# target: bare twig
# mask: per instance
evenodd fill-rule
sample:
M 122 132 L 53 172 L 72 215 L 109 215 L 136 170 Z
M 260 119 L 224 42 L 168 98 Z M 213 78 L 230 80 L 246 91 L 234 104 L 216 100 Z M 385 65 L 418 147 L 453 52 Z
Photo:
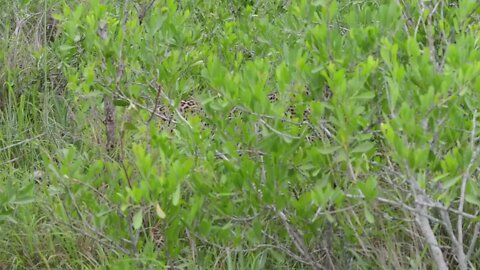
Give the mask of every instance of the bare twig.
M 476 142 L 476 123 L 477 111 L 475 110 L 473 114 L 471 135 L 470 146 L 473 152 L 473 154 L 467 167 L 464 173 L 463 172 L 461 187 L 459 204 L 458 209 L 459 212 L 463 212 L 465 197 L 467 183 L 470 176 L 470 172 L 473 165 L 476 161 L 479 154 L 480 148 L 475 146 Z M 458 246 L 456 251 L 458 259 L 460 270 L 466 270 L 468 267 L 466 256 L 463 249 L 463 216 L 459 214 L 457 222 L 457 234 Z
M 160 94 L 163 90 L 163 87 L 160 85 L 158 85 L 157 92 L 155 100 L 154 108 L 151 113 L 151 115 L 147 121 L 149 124 L 155 115 L 155 113 L 158 109 L 159 104 Z
M 454 248 L 457 249 L 459 248 L 459 243 L 457 239 L 453 230 L 453 227 L 451 223 L 450 217 L 447 212 L 448 211 L 442 210 L 441 209 L 440 214 L 442 219 L 444 223 L 444 225 L 453 243 Z
M 478 239 L 480 232 L 480 223 L 477 223 L 474 228 L 474 233 L 469 246 L 466 256 L 466 260 L 467 262 L 470 261 L 471 255 L 472 257 L 473 252 L 475 249 L 476 243 Z
M 299 136 L 294 136 L 280 131 L 271 126 L 262 119 L 260 119 L 260 122 L 269 129 L 273 132 L 282 137 L 288 138 L 291 139 L 301 139 L 301 137 Z
M 310 264 L 307 260 L 306 262 L 305 259 L 289 250 L 289 249 L 281 245 L 278 240 L 275 239 L 270 235 L 263 233 L 270 239 L 275 242 L 275 245 L 271 244 L 259 244 L 253 247 L 249 248 L 241 249 L 243 248 L 230 249 L 230 251 L 235 253 L 244 252 L 252 252 L 256 251 L 260 249 L 266 249 L 270 248 L 279 250 L 292 258 L 297 261 L 306 265 Z M 225 249 L 225 247 L 215 243 L 211 242 L 197 234 L 193 232 L 190 233 L 192 234 L 203 243 L 214 247 L 218 249 L 223 250 Z
M 430 249 L 431 256 L 439 270 L 448 270 L 448 267 L 436 237 L 429 221 L 428 214 L 428 208 L 423 204 L 432 201 L 427 195 L 416 180 L 406 160 L 404 163 L 406 168 L 409 185 L 412 193 L 415 199 L 415 220 L 418 225 L 423 236 Z
M 435 46 L 435 42 L 431 32 L 430 29 L 426 29 L 429 27 L 433 27 L 432 24 L 432 18 L 436 11 L 438 7 L 442 1 L 437 1 L 435 5 L 432 10 L 429 14 L 427 18 L 427 26 L 423 20 L 423 25 L 426 35 L 430 51 L 430 59 L 435 67 L 437 73 L 441 73 L 441 69 L 440 65 L 437 60 L 437 50 Z M 419 16 L 422 16 L 424 8 L 424 4 L 423 1 L 419 1 L 422 6 L 422 11 Z
M 274 205 L 269 206 L 269 208 L 273 210 L 280 219 L 282 222 L 290 238 L 298 250 L 306 260 L 311 267 L 315 270 L 319 269 L 323 269 L 322 268 L 313 258 L 305 244 L 303 239 L 300 235 L 295 229 L 289 222 L 287 217 L 283 211 L 279 211 Z
M 442 224 L 444 223 L 440 220 L 430 215 L 423 213 L 419 211 L 415 208 L 408 205 L 402 202 L 398 201 L 398 202 L 381 197 L 377 197 L 376 200 L 380 202 L 384 203 L 397 207 L 403 208 L 403 209 L 415 214 L 419 214 L 437 223 Z M 366 198 L 363 195 L 359 195 L 345 194 L 346 197 L 356 199 L 362 199 Z M 419 203 L 421 205 L 426 206 L 425 204 Z
M 449 269 L 437 240 L 429 222 L 429 219 L 425 216 L 427 212 L 427 208 L 417 203 L 416 209 L 420 211 L 420 214 L 416 214 L 416 221 L 418 224 L 425 240 L 430 248 L 430 252 L 437 266 L 437 269 L 442 270 L 447 270 Z M 423 195 L 419 196 L 420 201 L 424 200 Z
M 43 133 L 36 136 L 19 142 L 6 146 L 2 148 L 0 148 L 0 152 L 3 151 L 7 150 L 11 148 L 25 144 L 37 139 L 45 135 Z
M 190 231 L 187 229 L 185 230 L 187 237 L 189 240 L 192 256 L 193 261 L 196 263 L 197 261 L 196 256 L 196 252 L 197 248 L 196 245 L 195 240 L 191 235 Z
M 114 95 L 109 95 L 111 94 L 106 93 L 103 98 L 105 114 L 105 118 L 104 122 L 106 129 L 106 149 L 109 154 L 111 154 L 115 146 L 115 107 L 113 101 Z M 103 40 L 107 39 L 107 35 L 108 31 L 106 22 L 102 22 L 99 27 L 98 32 L 99 35 Z M 119 74 L 117 69 L 116 84 L 118 88 L 118 81 Z M 109 58 L 104 60 L 109 61 Z

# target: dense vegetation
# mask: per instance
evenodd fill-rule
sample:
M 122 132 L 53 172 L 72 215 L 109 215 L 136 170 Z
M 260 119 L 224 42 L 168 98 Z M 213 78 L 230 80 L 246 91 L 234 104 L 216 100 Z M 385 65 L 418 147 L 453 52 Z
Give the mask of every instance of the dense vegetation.
M 474 0 L 405 0 L 391 1 L 297 0 L 231 1 L 209 0 L 66 0 L 62 1 L 0 0 L 0 269 L 448 269 L 479 269 L 480 223 L 479 146 L 480 70 L 480 4 Z

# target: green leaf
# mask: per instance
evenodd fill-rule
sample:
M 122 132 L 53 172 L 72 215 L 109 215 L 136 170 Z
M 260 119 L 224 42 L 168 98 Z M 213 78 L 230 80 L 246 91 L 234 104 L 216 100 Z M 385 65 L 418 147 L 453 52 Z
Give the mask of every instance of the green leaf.
M 141 227 L 143 220 L 143 210 L 141 209 L 139 209 L 135 214 L 133 217 L 133 228 L 137 230 Z
M 137 126 L 130 122 L 126 122 L 124 125 L 124 126 L 126 130 L 132 130 L 130 131 L 137 130 L 138 130 Z
M 377 198 L 376 197 L 378 192 L 377 189 L 377 181 L 375 177 L 370 177 L 364 182 L 357 182 L 357 186 L 365 197 L 365 201 L 370 202 Z
M 355 96 L 354 98 L 353 96 L 353 99 L 362 100 L 369 100 L 374 98 L 375 97 L 375 93 L 372 91 L 367 91 Z
M 477 195 L 476 197 L 474 194 L 466 194 L 465 198 L 467 202 L 472 203 L 470 204 L 474 204 L 479 207 L 480 207 L 480 200 Z
M 320 72 L 326 68 L 323 66 L 319 66 L 315 68 L 311 71 L 313 73 L 311 74 L 316 74 Z
M 375 220 L 373 215 L 369 209 L 367 208 L 369 207 L 365 207 L 364 209 L 365 217 L 368 222 L 372 224 L 374 224 Z
M 58 47 L 60 51 L 64 51 L 62 52 L 68 51 L 76 47 L 73 46 L 64 44 L 62 45 L 61 45 Z
M 85 83 L 90 84 L 95 80 L 95 68 L 94 64 L 89 64 L 84 70 L 83 75 L 85 79 Z
M 180 198 L 180 185 L 177 185 L 177 187 L 174 193 L 173 194 L 172 199 L 172 203 L 175 207 L 176 206 L 179 204 Z
M 352 153 L 365 153 L 367 152 L 375 146 L 373 143 L 369 142 L 363 142 L 355 147 L 351 152 Z
M 18 223 L 14 218 L 9 215 L 0 214 L 0 222 L 6 221 L 10 222 L 14 224 L 17 224 Z
M 444 179 L 441 180 L 443 190 L 449 190 L 450 188 L 458 183 L 462 176 L 460 175 L 459 175 L 455 177 L 448 177 Z
M 121 107 L 125 107 L 130 105 L 130 102 L 128 100 L 124 99 L 115 99 L 113 102 L 114 105 L 117 106 Z
M 165 213 L 158 203 L 155 206 L 156 213 L 159 218 L 164 219 L 165 219 L 166 215 Z
M 321 154 L 327 155 L 332 154 L 337 151 L 337 150 L 341 148 L 341 146 L 321 146 L 323 147 L 319 147 L 318 150 Z
M 53 15 L 52 13 L 52 18 L 58 21 L 60 21 L 64 20 L 64 16 L 62 14 L 58 14 L 54 13 Z
M 33 196 L 33 194 L 35 186 L 35 182 L 31 181 L 31 182 L 25 185 L 21 188 L 18 190 L 17 195 L 22 197 L 29 196 Z
M 465 195 L 465 199 L 466 201 L 479 207 L 480 207 L 480 199 L 478 187 L 470 180 L 471 181 L 468 181 Z

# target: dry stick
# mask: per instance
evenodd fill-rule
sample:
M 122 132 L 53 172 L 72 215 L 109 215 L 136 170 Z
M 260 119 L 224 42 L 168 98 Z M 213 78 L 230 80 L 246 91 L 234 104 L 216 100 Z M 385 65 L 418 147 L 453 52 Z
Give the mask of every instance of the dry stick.
M 122 59 L 123 55 L 122 52 L 124 39 L 120 40 L 119 55 L 119 61 L 116 73 L 115 84 L 115 92 L 112 97 L 112 95 L 104 94 L 105 119 L 107 142 L 106 146 L 108 154 L 112 154 L 115 146 L 115 128 L 116 124 L 115 121 L 116 109 L 113 103 L 113 98 L 117 95 L 120 90 L 120 86 L 119 85 L 122 78 L 124 72 L 124 68 Z M 107 39 L 107 23 L 100 25 L 98 33 L 103 40 Z M 122 21 L 122 28 L 125 33 L 125 24 L 127 19 L 126 12 L 126 8 L 129 1 L 125 1 L 124 6 L 124 17 Z
M 272 209 L 275 214 L 281 219 L 288 234 L 290 238 L 298 250 L 307 261 L 310 266 L 315 270 L 322 269 L 320 265 L 315 261 L 310 253 L 307 248 L 302 237 L 300 235 L 290 224 L 286 216 L 283 211 L 279 211 L 274 204 L 266 207 Z M 261 163 L 261 171 L 262 169 L 261 177 L 261 181 L 262 185 L 266 184 L 266 172 L 262 156 Z M 263 195 L 259 189 L 258 190 L 254 188 L 258 192 L 258 196 L 261 198 Z
M 443 255 L 443 253 L 439 245 L 435 235 L 429 221 L 428 214 L 428 210 L 424 203 L 427 203 L 432 200 L 426 195 L 419 185 L 415 180 L 407 163 L 405 161 L 405 166 L 407 170 L 407 173 L 410 184 L 410 187 L 415 199 L 415 206 L 416 212 L 414 212 L 416 221 L 419 226 L 423 236 L 430 248 L 430 252 L 436 265 L 438 270 L 448 270 L 448 266 Z
M 470 261 L 470 257 L 471 257 L 475 248 L 477 240 L 479 236 L 480 232 L 480 223 L 477 223 L 474 229 L 474 234 L 470 243 L 468 251 L 466 256 L 466 260 L 467 262 Z
M 64 175 L 65 178 L 72 181 L 77 183 L 86 187 L 95 193 L 99 196 L 108 204 L 113 204 L 103 193 L 98 191 L 99 190 L 85 182 L 79 180 L 75 178 L 69 177 L 68 175 Z M 108 237 L 99 232 L 88 224 L 82 214 L 81 214 L 73 196 L 72 198 L 71 197 L 72 201 L 73 202 L 76 209 L 83 221 L 83 225 L 88 229 L 103 237 L 107 239 L 114 244 L 113 240 L 106 238 Z M 134 250 L 135 252 L 136 246 L 134 240 L 133 242 L 133 234 L 131 226 L 128 226 L 129 232 L 132 238 L 132 240 L 130 240 L 122 239 L 127 243 L 132 246 L 132 250 Z M 119 207 L 116 207 L 117 213 L 120 217 L 125 218 L 127 218 L 126 217 L 120 209 Z M 131 251 L 130 254 L 131 254 L 135 256 L 137 252 L 132 253 Z M 66 212 L 66 208 L 64 204 L 64 208 Z M 73 224 L 71 224 L 72 229 L 73 228 Z M 68 188 L 66 185 L 64 187 Z M 62 203 L 63 205 L 63 201 L 61 201 Z M 127 251 L 124 252 L 127 253 Z M 67 214 L 68 216 L 68 211 Z M 122 250 L 123 252 L 123 247 Z
M 197 248 L 196 246 L 195 239 L 192 237 L 190 232 L 189 229 L 186 229 L 186 234 L 189 241 L 192 254 L 192 258 L 194 263 L 197 264 L 197 259 L 196 252 Z
M 115 144 L 115 107 L 113 103 L 113 96 L 108 94 L 104 94 L 104 100 L 105 118 L 104 123 L 106 127 L 106 134 L 107 140 L 106 145 L 106 149 L 109 154 L 111 154 L 114 148 Z M 103 40 L 107 39 L 107 34 L 108 32 L 106 23 L 104 23 L 99 26 L 98 33 Z
M 157 90 L 157 92 L 155 100 L 154 109 L 153 109 L 149 118 L 147 121 L 149 124 L 155 115 L 155 113 L 158 109 L 159 105 L 160 94 L 163 90 L 163 87 L 160 85 L 158 85 Z
M 471 214 L 469 213 L 461 212 L 455 209 L 448 208 L 438 203 L 428 202 L 416 202 L 417 204 L 431 208 L 434 208 L 439 210 L 442 211 L 450 212 L 459 216 L 462 216 L 466 218 L 472 219 L 476 219 L 480 218 L 480 216 Z M 377 197 L 377 200 L 380 202 L 392 205 L 403 208 L 411 212 L 416 212 L 418 211 L 414 208 L 402 202 L 399 202 L 391 200 L 381 197 Z M 346 194 L 347 197 L 357 199 L 364 199 L 364 195 L 358 195 Z M 425 215 L 427 217 L 433 221 L 437 222 L 442 223 L 441 221 L 429 215 Z
M 450 217 L 446 211 L 445 210 L 441 210 L 440 213 L 441 217 L 444 222 L 444 225 L 450 237 L 454 247 L 455 247 L 455 251 L 459 246 L 459 243 L 457 239 L 453 230 L 453 227 L 451 222 Z
M 414 37 L 416 40 L 416 38 L 418 31 L 422 18 L 422 17 L 423 16 L 419 15 L 419 17 L 416 24 L 414 32 Z M 423 2 L 420 2 L 421 6 L 420 14 L 422 14 L 423 14 L 424 10 L 424 7 Z
M 260 119 L 260 122 L 269 129 L 276 134 L 282 137 L 288 138 L 291 139 L 301 139 L 301 137 L 299 136 L 294 136 L 280 131 L 271 126 L 262 119 Z
M 437 266 L 437 269 L 442 270 L 447 270 L 449 269 L 446 263 L 444 258 L 443 253 L 438 243 L 432 228 L 430 224 L 428 219 L 423 215 L 416 214 L 416 220 L 425 239 L 430 248 L 430 251 L 435 262 Z M 425 206 L 417 205 L 417 209 L 422 213 L 428 212 Z M 420 196 L 421 200 L 423 200 L 423 195 Z
M 70 191 L 69 194 L 76 209 L 82 220 L 82 225 L 87 229 L 94 233 L 96 235 L 91 235 L 84 231 L 79 228 L 75 227 L 73 223 L 73 219 L 71 217 L 69 212 L 68 212 L 64 201 L 59 198 L 62 204 L 62 206 L 66 214 L 70 224 L 68 224 L 60 220 L 56 221 L 64 225 L 68 225 L 72 229 L 77 231 L 101 244 L 102 244 L 113 250 L 117 249 L 127 254 L 128 252 L 120 246 L 116 245 L 115 241 L 109 238 L 101 232 L 90 226 L 81 213 L 79 208 L 75 200 Z M 54 217 L 53 210 L 49 209 Z M 102 240 L 108 241 L 108 243 Z M 70 177 L 66 179 L 71 179 Z
M 432 11 L 430 12 L 428 18 L 427 16 L 427 21 L 428 25 L 425 25 L 425 21 L 423 21 L 423 26 L 426 33 L 430 51 L 430 59 L 434 65 L 437 72 L 437 73 L 441 73 L 440 65 L 437 60 L 436 56 L 437 52 L 434 42 L 434 38 L 432 37 L 432 33 L 427 28 L 427 26 L 431 26 L 432 22 L 431 21 L 433 15 L 436 11 L 441 1 L 440 1 L 435 4 L 435 5 Z M 422 3 L 421 1 L 422 5 L 423 7 L 423 1 Z
M 422 233 L 430 247 L 430 251 L 438 269 L 441 270 L 448 269 L 448 267 L 443 256 L 442 250 L 440 248 L 432 228 L 426 215 L 428 214 L 427 207 L 422 203 L 427 203 L 431 200 L 421 189 L 413 178 L 413 176 L 410 172 L 407 164 L 406 166 L 411 189 L 415 197 L 416 206 L 415 207 L 421 214 L 415 212 L 416 221 L 420 227 Z M 441 72 L 440 67 L 436 59 L 436 50 L 431 32 L 428 30 L 424 20 L 422 20 L 424 29 L 427 35 L 427 39 L 430 50 L 430 57 L 432 62 L 435 66 L 437 72 Z M 430 26 L 432 17 L 438 7 L 440 2 L 437 2 L 427 18 L 428 25 Z M 416 37 L 421 16 L 419 16 L 414 36 Z M 423 1 L 419 2 L 422 14 L 425 7 Z
M 313 258 L 305 244 L 303 239 L 297 231 L 292 227 L 288 221 L 288 219 L 284 213 L 282 212 L 284 211 L 280 211 L 273 205 L 269 206 L 280 218 L 285 227 L 290 238 L 293 242 L 296 247 L 302 255 L 306 258 L 309 263 L 308 263 L 314 270 L 321 269 L 323 268 L 313 259 Z
M 326 28 L 327 32 L 326 38 L 327 38 L 326 42 L 327 46 L 327 51 L 329 58 L 331 62 L 334 62 L 334 56 L 332 50 L 332 36 L 333 31 L 329 31 L 328 26 L 329 25 L 331 20 L 330 16 L 330 12 L 327 11 L 326 14 L 326 20 L 327 24 Z M 330 10 L 329 8 L 326 10 Z M 320 14 L 319 17 L 320 19 Z
M 69 224 L 64 222 L 60 220 L 55 221 L 63 225 L 68 226 L 72 229 L 93 240 L 101 244 L 114 251 L 119 251 L 125 254 L 129 254 L 128 250 L 127 250 L 122 247 L 118 245 L 117 245 L 115 241 L 109 238 L 100 232 L 93 229 L 94 228 L 85 227 L 94 233 L 96 235 L 92 235 L 87 232 L 84 231 L 80 228 L 76 227 L 72 224 Z
M 402 16 L 405 21 L 404 28 L 404 29 L 408 36 L 410 34 L 409 29 L 409 23 L 410 25 L 413 21 L 413 20 L 410 15 L 408 11 L 407 9 L 406 11 L 406 6 L 402 5 L 402 3 L 400 3 L 400 0 L 396 0 L 397 4 L 401 9 Z
M 43 133 L 34 137 L 18 142 L 7 146 L 2 148 L 0 148 L 0 152 L 3 151 L 4 151 L 17 146 L 28 143 L 43 136 L 45 134 Z
M 442 28 L 441 33 L 445 46 L 445 50 L 450 46 L 450 43 L 446 33 L 445 34 L 445 29 L 443 29 Z M 439 66 L 440 70 L 443 70 L 446 62 L 447 53 L 444 50 L 443 55 L 443 57 L 440 63 L 439 62 L 440 68 Z M 442 6 L 441 9 L 441 19 L 442 21 L 445 20 L 444 11 L 444 1 L 441 1 Z
M 232 252 L 240 253 L 241 252 L 253 252 L 259 250 L 257 249 L 266 248 L 270 248 L 277 249 L 283 252 L 295 260 L 304 264 L 308 265 L 310 263 L 306 261 L 302 258 L 302 257 L 294 253 L 285 247 L 278 243 L 278 240 L 274 239 L 271 235 L 269 235 L 264 232 L 262 233 L 268 238 L 274 241 L 277 245 L 269 244 L 259 244 L 251 248 L 241 249 L 231 249 Z M 193 235 L 203 243 L 209 245 L 210 245 L 218 249 L 222 249 L 222 251 L 225 247 L 215 243 L 211 242 L 197 234 L 193 232 L 192 233 Z
M 418 203 L 431 208 L 436 208 L 440 210 L 450 212 L 459 216 L 460 216 L 471 219 L 476 219 L 480 217 L 477 215 L 473 215 L 465 212 L 459 211 L 455 209 L 448 208 L 439 203 L 429 202 L 431 203 L 422 203 L 418 202 Z
M 464 205 L 465 199 L 466 187 L 468 180 L 470 176 L 470 171 L 473 165 L 476 161 L 479 154 L 480 147 L 475 148 L 476 126 L 476 122 L 477 110 L 475 110 L 473 114 L 471 136 L 470 146 L 472 150 L 475 149 L 472 157 L 462 177 L 462 181 L 461 188 L 460 198 L 458 210 L 459 212 L 463 212 Z M 459 214 L 457 222 L 457 235 L 458 245 L 456 249 L 460 269 L 465 270 L 468 268 L 468 264 L 466 260 L 466 256 L 464 252 L 463 245 L 463 216 Z

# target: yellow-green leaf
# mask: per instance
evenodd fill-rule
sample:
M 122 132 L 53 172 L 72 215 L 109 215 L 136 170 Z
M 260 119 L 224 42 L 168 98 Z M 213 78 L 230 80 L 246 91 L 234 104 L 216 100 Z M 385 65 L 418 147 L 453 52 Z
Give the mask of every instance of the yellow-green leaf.
M 156 212 L 158 217 L 162 219 L 165 219 L 166 215 L 165 213 L 158 203 L 155 206 Z
M 137 230 L 138 229 L 141 227 L 143 219 L 143 210 L 141 209 L 135 213 L 134 217 L 133 218 L 133 228 Z

